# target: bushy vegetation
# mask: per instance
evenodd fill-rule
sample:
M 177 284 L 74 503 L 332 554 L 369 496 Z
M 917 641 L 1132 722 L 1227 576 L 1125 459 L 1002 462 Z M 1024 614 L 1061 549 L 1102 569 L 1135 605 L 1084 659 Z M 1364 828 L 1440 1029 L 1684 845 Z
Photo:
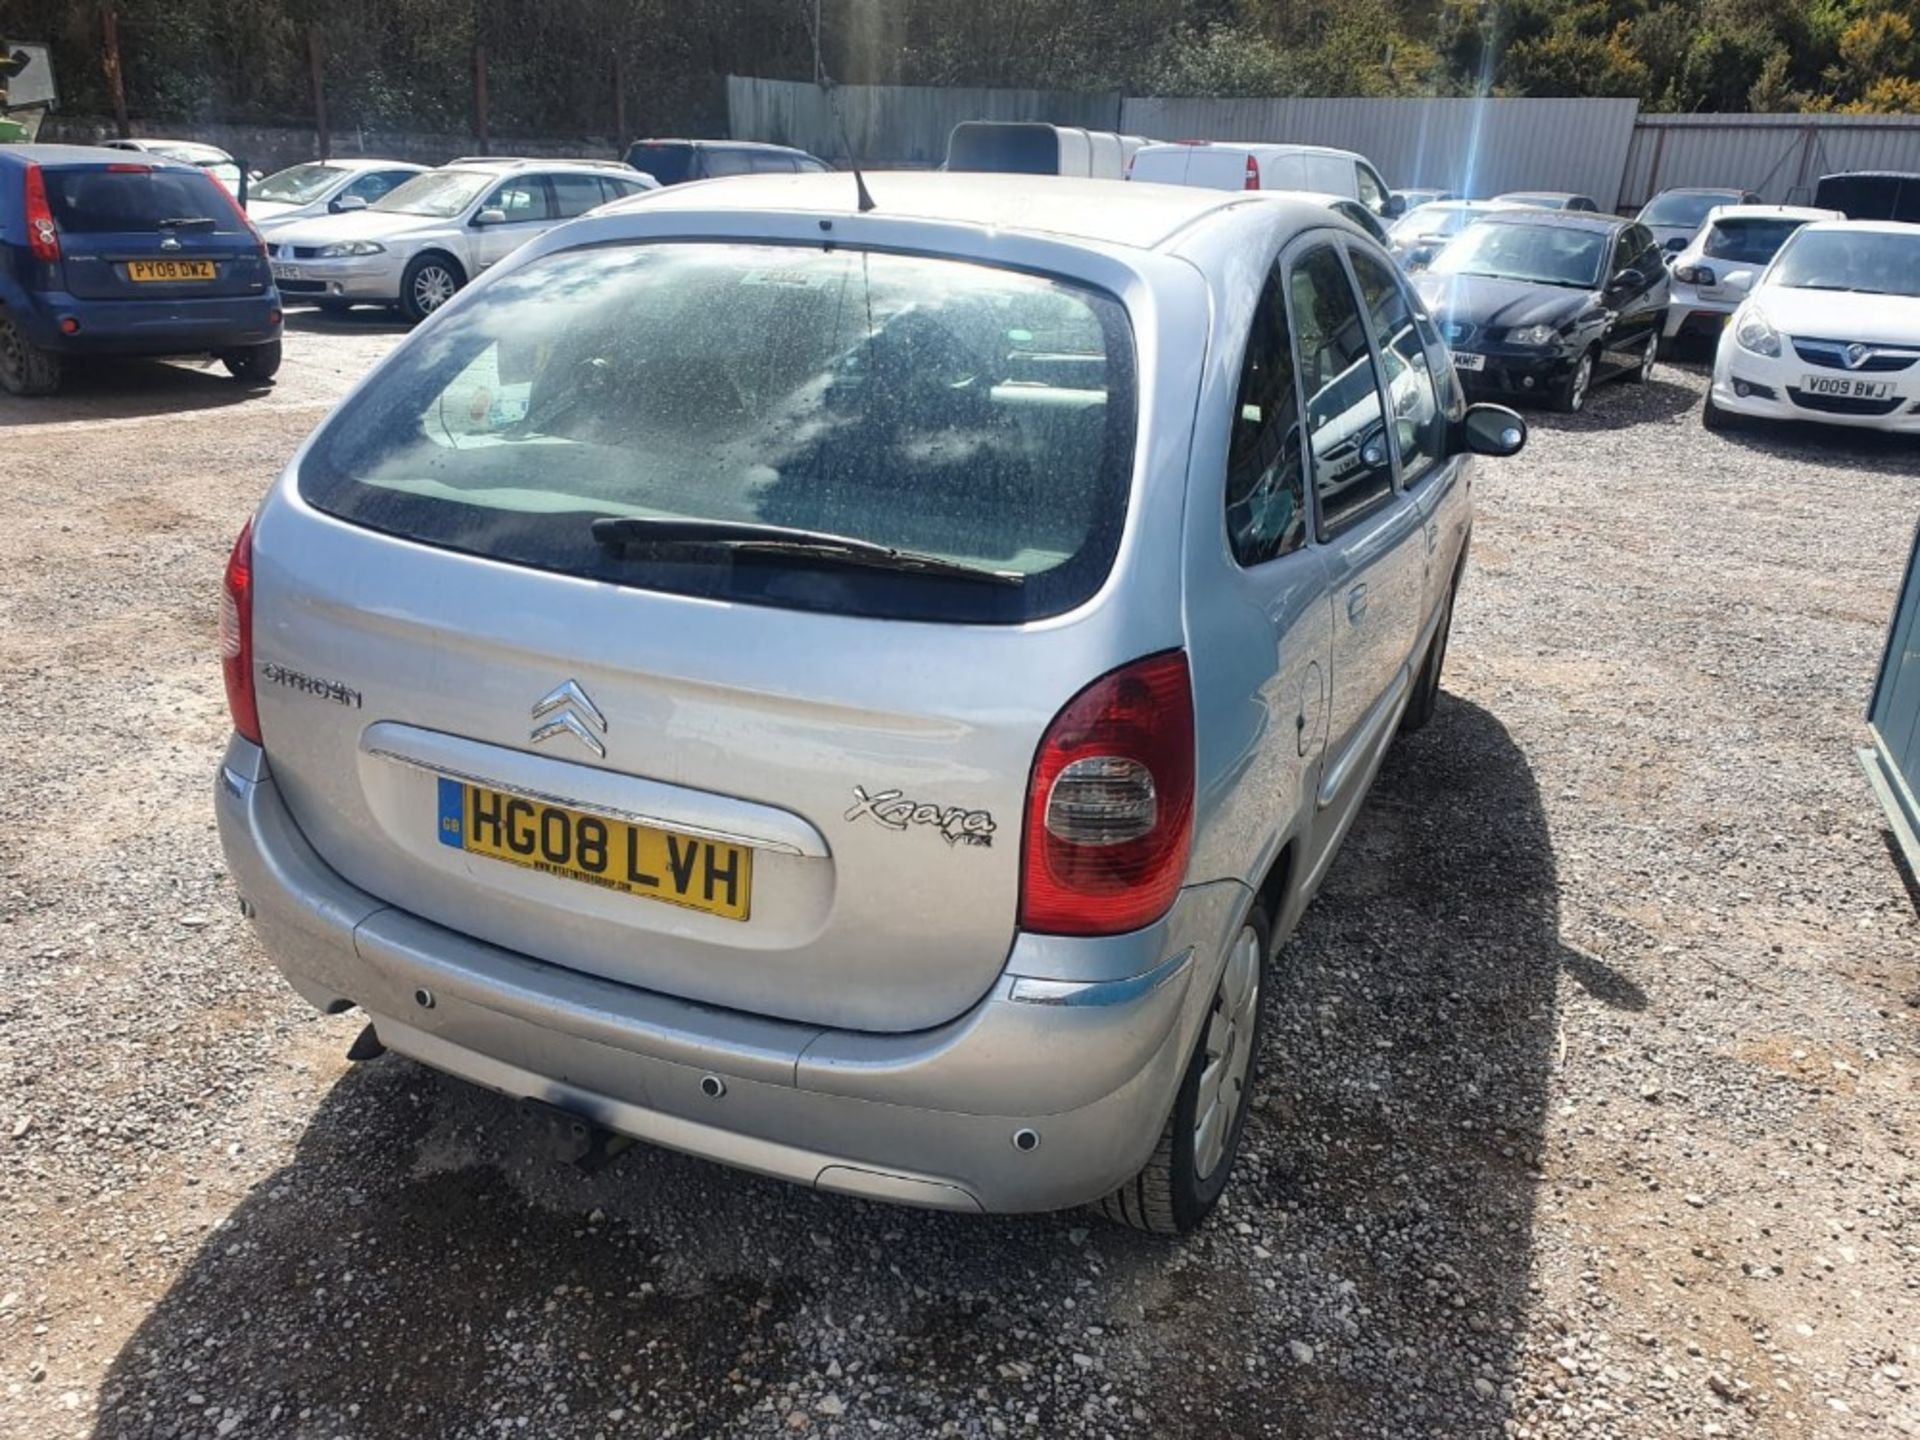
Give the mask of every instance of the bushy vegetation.
M 963 0 L 821 0 L 823 67 L 840 82 L 1018 86 L 1168 95 L 1605 95 L 1638 97 L 1650 108 L 1675 111 L 1826 110 L 1920 112 L 1920 0 Z M 307 33 L 317 27 L 324 45 L 327 92 L 336 124 L 466 130 L 472 121 L 474 47 L 487 51 L 492 122 L 501 132 L 604 133 L 612 127 L 617 73 L 631 130 L 712 127 L 725 119 L 720 77 L 729 72 L 804 79 L 813 75 L 812 0 L 121 0 L 117 5 L 129 107 L 141 118 L 289 121 L 310 115 Z M 17 37 L 53 40 L 68 111 L 105 112 L 109 107 L 100 61 L 101 6 L 94 0 L 9 0 L 8 27 Z

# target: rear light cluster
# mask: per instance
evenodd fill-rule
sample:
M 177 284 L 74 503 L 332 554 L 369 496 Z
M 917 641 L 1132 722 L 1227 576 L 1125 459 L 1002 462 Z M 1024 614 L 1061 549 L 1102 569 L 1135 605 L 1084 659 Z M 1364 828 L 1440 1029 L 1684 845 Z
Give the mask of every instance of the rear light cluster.
M 1261 187 L 1259 166 L 1256 157 L 1250 154 L 1246 157 L 1244 189 L 1251 191 L 1259 190 Z
M 263 259 L 267 259 L 268 251 L 263 234 L 253 222 L 236 195 L 218 180 L 211 180 L 215 187 L 227 201 L 244 229 L 252 238 L 259 256 Z
M 1699 286 L 1713 286 L 1718 278 L 1710 267 L 1697 265 L 1678 266 L 1673 272 L 1673 278 L 1683 283 Z
M 43 172 L 39 164 L 29 164 L 25 171 L 25 213 L 31 254 L 36 261 L 47 264 L 57 264 L 61 258 L 58 228 L 51 211 Z
M 220 611 L 219 626 L 224 681 L 233 728 L 244 738 L 256 744 L 262 744 L 253 674 L 252 599 L 252 524 L 250 520 L 242 529 L 234 545 L 226 567 Z
M 1191 841 L 1194 781 L 1194 730 L 1191 679 L 1185 654 L 1175 651 L 1149 657 L 1103 676 L 1070 701 L 1049 727 L 1036 757 L 1026 804 L 1020 925 L 1027 931 L 1071 935 L 1114 935 L 1146 926 L 1168 911 L 1184 878 Z

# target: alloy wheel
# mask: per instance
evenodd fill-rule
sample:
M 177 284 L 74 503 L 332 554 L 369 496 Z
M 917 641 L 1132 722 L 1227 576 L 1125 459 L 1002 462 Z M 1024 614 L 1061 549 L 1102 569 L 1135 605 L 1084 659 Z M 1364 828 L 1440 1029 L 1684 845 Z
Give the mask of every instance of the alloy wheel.
M 415 276 L 413 288 L 413 298 L 418 309 L 424 314 L 434 311 L 451 299 L 456 289 L 452 274 L 445 267 L 438 265 L 429 265 L 421 268 Z
M 1237 937 L 1214 997 L 1205 1032 L 1205 1063 L 1200 1077 L 1194 1124 L 1194 1174 L 1204 1180 L 1221 1164 L 1246 1097 L 1245 1092 L 1252 1059 L 1260 997 L 1261 945 L 1257 929 L 1246 925 Z

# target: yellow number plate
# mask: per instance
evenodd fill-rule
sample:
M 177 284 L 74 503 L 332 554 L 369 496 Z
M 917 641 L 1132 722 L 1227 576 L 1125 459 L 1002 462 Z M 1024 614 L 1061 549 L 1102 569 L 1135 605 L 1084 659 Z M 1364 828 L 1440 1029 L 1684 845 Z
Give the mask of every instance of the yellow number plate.
M 733 920 L 746 921 L 749 916 L 752 853 L 749 848 L 687 836 L 556 806 L 444 778 L 438 781 L 438 834 L 442 845 L 613 890 L 648 897 Z
M 217 274 L 215 262 L 204 260 L 135 260 L 128 262 L 128 272 L 130 280 L 148 282 L 171 282 L 213 280 Z

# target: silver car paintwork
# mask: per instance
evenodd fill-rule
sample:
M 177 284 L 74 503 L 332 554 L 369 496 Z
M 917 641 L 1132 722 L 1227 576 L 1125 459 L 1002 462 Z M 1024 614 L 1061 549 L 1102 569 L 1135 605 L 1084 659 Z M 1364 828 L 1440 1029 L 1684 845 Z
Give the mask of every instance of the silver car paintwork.
M 257 695 L 272 758 L 236 739 L 221 774 L 217 809 L 234 876 L 272 956 L 306 998 L 327 1009 L 360 1004 L 391 1048 L 485 1085 L 563 1103 L 628 1133 L 810 1184 L 912 1203 L 1001 1210 L 1065 1206 L 1103 1193 L 1136 1170 L 1153 1146 L 1239 922 L 1266 881 L 1282 939 L 1318 883 L 1392 736 L 1464 551 L 1470 516 L 1465 459 L 1449 459 L 1355 530 L 1249 570 L 1227 552 L 1221 483 L 1245 337 L 1267 267 L 1306 231 L 1381 251 L 1317 207 L 1219 195 L 1154 249 L 985 224 L 833 209 L 837 243 L 968 257 L 1080 278 L 1119 296 L 1131 314 L 1139 360 L 1137 448 L 1126 529 L 1108 583 L 1074 613 L 1023 626 L 947 626 L 726 606 L 537 573 L 377 535 L 314 512 L 297 495 L 298 456 L 259 512 L 254 545 L 256 662 L 342 679 L 366 697 L 358 710 L 262 682 Z M 1016 933 L 1019 843 L 1026 776 L 1044 726 L 1082 685 L 1120 663 L 1173 645 L 1188 650 L 1196 693 L 1196 819 L 1187 885 L 1169 916 L 1127 937 L 1080 939 Z M 419 835 L 435 774 L 455 771 L 575 802 L 755 838 L 755 921 L 744 926 L 457 855 Z M 819 242 L 819 205 L 775 210 L 759 181 L 692 187 L 587 218 L 538 240 L 500 270 L 576 244 L 675 235 Z M 844 820 L 856 784 L 992 812 L 1000 826 L 990 849 Z M 529 707 L 565 678 L 577 679 L 609 721 L 604 766 L 527 750 Z M 448 307 L 484 303 L 485 281 Z

